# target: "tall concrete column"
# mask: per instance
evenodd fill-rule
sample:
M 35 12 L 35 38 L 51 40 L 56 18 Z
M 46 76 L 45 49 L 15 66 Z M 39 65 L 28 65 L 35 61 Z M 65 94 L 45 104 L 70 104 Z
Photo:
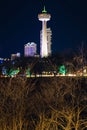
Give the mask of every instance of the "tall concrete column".
M 46 24 L 48 22 L 44 21 L 42 23 L 42 49 L 41 47 L 42 51 L 41 57 L 47 57 L 48 56 L 47 43 L 47 37 Z

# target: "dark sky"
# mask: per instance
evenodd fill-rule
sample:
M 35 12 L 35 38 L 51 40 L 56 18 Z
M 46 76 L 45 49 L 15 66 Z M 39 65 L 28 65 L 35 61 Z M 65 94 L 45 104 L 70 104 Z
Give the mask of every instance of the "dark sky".
M 0 0 L 0 57 L 10 57 L 11 53 L 13 53 L 20 52 L 23 56 L 24 50 L 24 44 L 27 44 L 25 43 L 34 41 L 33 42 L 37 43 L 38 48 L 38 52 L 39 52 L 40 40 L 39 35 L 41 28 L 41 23 L 42 22 L 38 21 L 38 12 L 39 14 L 42 10 L 44 5 L 46 6 L 46 10 L 50 13 L 52 17 L 50 21 L 48 23 L 48 27 L 51 27 L 52 31 L 52 49 L 53 53 L 61 51 L 69 50 L 77 48 L 82 42 L 85 42 L 86 44 L 87 38 L 87 0 Z

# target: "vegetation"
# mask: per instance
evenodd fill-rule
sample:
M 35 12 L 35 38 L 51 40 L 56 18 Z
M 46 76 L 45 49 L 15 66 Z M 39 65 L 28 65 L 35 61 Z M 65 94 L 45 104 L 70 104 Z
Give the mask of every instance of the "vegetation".
M 43 78 L 23 78 L 20 77 L 16 78 L 1 78 L 0 81 L 0 130 L 87 130 L 87 79 L 82 77 L 81 78 L 75 77 L 76 78 L 68 77 L 63 77 Z
M 17 58 L 17 57 L 13 60 L 7 60 L 9 59 L 2 60 L 1 58 L 0 63 L 0 76 L 12 76 L 12 77 L 17 75 L 19 76 L 23 76 L 28 77 L 32 75 L 36 75 L 35 76 L 39 74 L 39 75 L 46 74 L 52 74 L 56 75 L 57 74 L 64 75 L 68 75 L 83 76 L 87 76 L 87 48 L 85 44 L 83 42 L 82 44 L 76 52 L 72 52 L 72 51 L 63 53 L 55 54 L 46 58 L 34 57 L 23 57 Z

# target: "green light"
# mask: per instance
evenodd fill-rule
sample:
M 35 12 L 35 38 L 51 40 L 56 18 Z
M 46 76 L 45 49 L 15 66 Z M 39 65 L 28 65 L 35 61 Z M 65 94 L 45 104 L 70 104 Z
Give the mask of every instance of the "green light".
M 65 75 L 67 70 L 66 69 L 64 65 L 62 65 L 61 67 L 60 65 L 59 72 L 60 74 L 64 74 Z
M 30 77 L 30 69 L 29 67 L 26 71 L 26 77 Z
M 15 70 L 12 69 L 10 70 L 8 75 L 10 76 L 14 76 L 18 74 L 20 70 L 19 69 Z
M 47 13 L 46 8 L 45 10 L 45 5 L 44 8 L 42 11 L 42 13 Z

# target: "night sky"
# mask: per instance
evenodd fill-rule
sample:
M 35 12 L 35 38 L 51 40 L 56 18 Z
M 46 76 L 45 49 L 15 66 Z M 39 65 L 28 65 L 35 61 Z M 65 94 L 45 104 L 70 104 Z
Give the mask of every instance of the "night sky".
M 15 53 L 20 52 L 23 56 L 24 50 L 24 44 L 26 44 L 28 42 L 34 42 L 37 44 L 38 48 L 38 52 L 39 54 L 40 38 L 41 23 L 38 19 L 38 14 L 41 13 L 42 10 L 45 4 L 47 12 L 51 14 L 51 19 L 48 23 L 48 27 L 51 27 L 52 31 L 52 51 L 53 53 L 62 52 L 70 50 L 74 50 L 73 51 L 83 42 L 87 43 L 87 0 L 0 0 L 0 57 L 10 57 L 11 53 Z

